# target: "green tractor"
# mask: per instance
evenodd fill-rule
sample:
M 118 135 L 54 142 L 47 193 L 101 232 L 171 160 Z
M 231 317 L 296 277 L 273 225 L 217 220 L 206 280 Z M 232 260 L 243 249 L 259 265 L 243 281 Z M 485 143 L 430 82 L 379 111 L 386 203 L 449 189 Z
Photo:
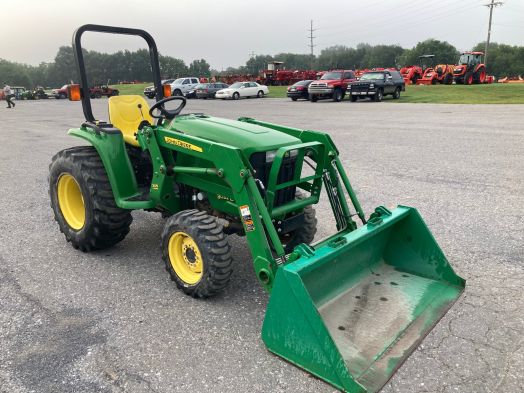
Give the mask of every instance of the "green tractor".
M 81 85 L 72 85 L 68 95 L 71 100 L 81 100 L 86 121 L 78 128 L 69 130 L 69 134 L 82 139 L 90 145 L 63 150 L 53 157 L 49 175 L 50 196 L 55 218 L 67 240 L 76 248 L 86 252 L 110 247 L 123 240 L 130 229 L 133 210 L 157 211 L 167 218 L 162 235 L 162 253 L 167 271 L 180 290 L 193 297 L 204 298 L 217 294 L 228 284 L 233 268 L 228 235 L 246 236 L 256 276 L 270 296 L 262 331 L 263 340 L 270 351 L 347 392 L 375 392 L 381 388 L 462 293 L 466 282 L 455 274 L 435 240 L 415 209 L 403 206 L 390 210 L 379 206 L 367 219 L 344 170 L 336 147 L 327 133 L 291 128 L 246 118 L 235 121 L 199 114 L 180 114 L 186 102 L 183 97 L 170 95 L 168 86 L 162 87 L 156 45 L 152 37 L 143 30 L 85 24 L 75 32 L 73 44 Z M 108 98 L 109 122 L 97 121 L 92 114 L 80 37 L 87 31 L 141 36 L 148 43 L 157 101 L 151 106 L 140 96 L 116 96 Z M 313 206 L 318 203 L 323 188 L 329 201 L 338 232 L 314 243 L 317 222 Z M 181 102 L 176 109 L 168 109 L 166 103 L 177 100 Z

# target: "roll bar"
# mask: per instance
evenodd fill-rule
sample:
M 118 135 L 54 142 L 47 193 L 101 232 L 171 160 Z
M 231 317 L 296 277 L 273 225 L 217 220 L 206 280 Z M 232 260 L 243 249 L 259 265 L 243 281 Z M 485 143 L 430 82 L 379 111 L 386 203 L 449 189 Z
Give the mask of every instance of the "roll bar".
M 80 27 L 74 32 L 73 37 L 72 45 L 80 81 L 81 94 L 83 111 L 87 122 L 95 122 L 96 120 L 93 115 L 91 105 L 89 93 L 89 89 L 81 43 L 82 33 L 89 32 L 95 32 L 138 36 L 143 38 L 148 43 L 151 66 L 153 74 L 153 80 L 156 91 L 156 99 L 157 101 L 163 98 L 163 94 L 162 90 L 157 46 L 152 36 L 144 30 L 139 29 L 99 25 L 91 24 L 87 24 Z

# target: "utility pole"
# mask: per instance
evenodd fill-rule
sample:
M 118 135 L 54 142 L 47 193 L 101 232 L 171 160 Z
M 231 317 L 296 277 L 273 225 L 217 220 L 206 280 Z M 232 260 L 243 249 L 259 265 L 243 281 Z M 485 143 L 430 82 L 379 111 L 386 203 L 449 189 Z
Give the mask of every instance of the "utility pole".
M 488 49 L 490 41 L 491 30 L 492 20 L 493 8 L 499 6 L 503 5 L 503 1 L 499 1 L 491 0 L 491 3 L 487 4 L 484 6 L 489 7 L 490 11 L 489 12 L 489 18 L 488 31 L 484 55 L 484 63 L 487 67 Z
M 255 55 L 255 54 L 252 50 L 249 54 L 250 58 L 250 60 L 254 59 Z M 253 75 L 255 74 L 254 69 L 255 65 L 253 62 L 252 67 L 252 69 L 251 70 Z
M 315 37 L 313 35 L 313 31 L 314 33 L 315 29 L 313 29 L 313 20 L 310 21 L 310 26 L 309 33 L 310 33 L 308 37 L 310 40 L 310 45 L 309 43 L 310 51 L 310 67 L 311 71 L 313 69 L 314 49 L 315 46 L 313 41 Z

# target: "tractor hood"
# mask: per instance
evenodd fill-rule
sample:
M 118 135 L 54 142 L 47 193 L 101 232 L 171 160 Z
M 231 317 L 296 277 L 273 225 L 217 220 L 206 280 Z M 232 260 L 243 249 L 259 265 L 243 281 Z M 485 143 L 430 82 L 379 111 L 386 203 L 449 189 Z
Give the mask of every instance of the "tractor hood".
M 235 147 L 241 149 L 247 157 L 256 152 L 276 150 L 280 147 L 301 143 L 300 139 L 278 131 L 258 125 L 244 122 L 214 117 L 201 114 L 189 114 L 185 115 L 180 115 L 173 120 L 167 128 L 190 135 Z

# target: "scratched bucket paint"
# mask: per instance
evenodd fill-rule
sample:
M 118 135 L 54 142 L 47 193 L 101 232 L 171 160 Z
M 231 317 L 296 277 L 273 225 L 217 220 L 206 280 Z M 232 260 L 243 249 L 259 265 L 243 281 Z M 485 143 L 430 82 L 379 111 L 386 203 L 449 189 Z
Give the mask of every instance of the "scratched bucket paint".
M 282 267 L 278 270 L 264 322 L 262 337 L 269 350 L 346 392 L 376 392 L 382 387 L 459 297 L 465 286 L 465 280 L 456 275 L 416 209 L 400 206 L 387 215 L 345 235 L 336 235 L 314 247 L 314 252 Z

